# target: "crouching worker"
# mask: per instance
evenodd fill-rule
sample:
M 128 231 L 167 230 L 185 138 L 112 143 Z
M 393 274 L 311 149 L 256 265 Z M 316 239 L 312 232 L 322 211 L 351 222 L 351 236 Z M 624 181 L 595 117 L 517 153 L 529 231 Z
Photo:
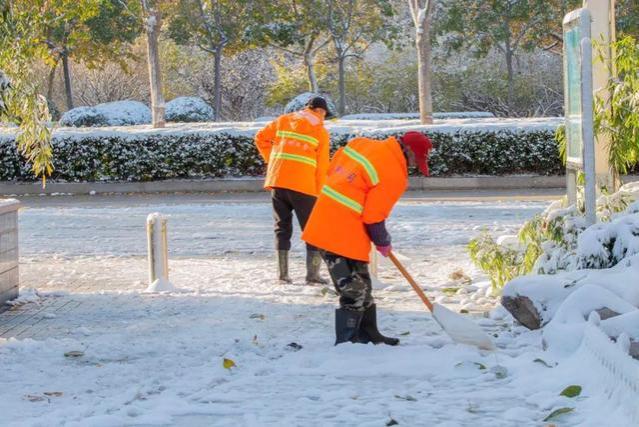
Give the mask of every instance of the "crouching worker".
M 427 137 L 417 132 L 408 132 L 398 140 L 393 137 L 380 141 L 359 137 L 353 139 L 335 154 L 329 166 L 327 181 L 322 189 L 302 236 L 307 243 L 321 249 L 322 256 L 327 265 L 335 288 L 339 296 L 339 307 L 335 313 L 336 345 L 343 342 L 368 343 L 398 345 L 400 339 L 383 336 L 377 329 L 376 308 L 372 294 L 372 286 L 368 266 L 371 241 L 383 256 L 388 256 L 391 250 L 391 238 L 384 223 L 408 185 L 408 166 L 417 166 L 424 175 L 428 175 L 428 155 L 432 145 Z
M 324 97 L 315 97 L 310 99 L 303 110 L 283 115 L 270 123 L 256 134 L 255 143 L 261 155 L 268 166 L 264 188 L 271 191 L 272 202 L 275 225 L 275 240 L 278 264 L 278 277 L 281 282 L 291 283 L 288 265 L 288 257 L 293 229 L 293 211 L 297 217 L 300 227 L 304 229 L 317 197 L 325 181 L 329 160 L 329 135 L 324 126 L 324 119 L 332 116 Z M 319 276 L 321 257 L 317 249 L 309 244 L 307 248 L 306 269 L 306 283 L 328 283 Z

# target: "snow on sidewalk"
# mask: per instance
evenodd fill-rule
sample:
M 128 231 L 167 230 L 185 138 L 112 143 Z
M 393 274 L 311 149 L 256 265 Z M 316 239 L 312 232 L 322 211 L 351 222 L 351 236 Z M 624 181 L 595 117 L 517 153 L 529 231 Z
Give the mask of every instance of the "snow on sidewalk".
M 386 425 L 393 419 L 401 425 L 482 426 L 538 426 L 551 411 L 560 407 L 577 407 L 575 412 L 560 419 L 563 425 L 587 425 L 588 399 L 577 401 L 558 395 L 563 388 L 580 380 L 574 373 L 559 369 L 540 350 L 540 334 L 514 327 L 509 320 L 475 319 L 495 337 L 499 350 L 488 354 L 450 341 L 395 272 L 383 264 L 381 277 L 390 286 L 376 291 L 381 331 L 402 338 L 400 348 L 350 344 L 333 347 L 334 294 L 321 286 L 279 285 L 273 281 L 269 208 L 266 204 L 237 204 L 149 206 L 27 209 L 22 213 L 21 224 L 23 285 L 39 288 L 29 293 L 30 302 L 0 316 L 0 321 L 24 313 L 32 325 L 21 335 L 0 332 L 0 412 L 6 425 L 50 426 L 123 425 L 253 426 L 276 425 Z M 506 232 L 540 209 L 542 204 L 510 203 L 403 203 L 393 215 L 392 231 L 400 250 L 411 258 L 409 268 L 435 298 L 450 298 L 450 307 L 459 307 L 468 294 L 451 295 L 443 289 L 455 286 L 449 274 L 460 268 L 477 280 L 462 247 L 480 225 Z M 169 294 L 146 294 L 147 267 L 144 255 L 144 215 L 157 210 L 170 214 L 171 279 L 181 291 Z M 300 244 L 292 261 L 294 278 L 303 278 L 303 260 Z M 480 310 L 495 303 L 493 299 L 474 304 Z M 233 360 L 236 366 L 226 370 L 223 359 Z

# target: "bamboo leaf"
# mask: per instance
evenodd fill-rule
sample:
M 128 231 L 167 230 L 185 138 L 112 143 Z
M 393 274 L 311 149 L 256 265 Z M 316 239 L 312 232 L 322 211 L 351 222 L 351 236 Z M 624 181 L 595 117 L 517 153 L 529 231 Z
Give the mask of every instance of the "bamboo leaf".
M 555 419 L 564 414 L 570 413 L 574 411 L 574 408 L 564 407 L 557 409 L 553 411 L 545 418 L 542 420 L 545 422 Z

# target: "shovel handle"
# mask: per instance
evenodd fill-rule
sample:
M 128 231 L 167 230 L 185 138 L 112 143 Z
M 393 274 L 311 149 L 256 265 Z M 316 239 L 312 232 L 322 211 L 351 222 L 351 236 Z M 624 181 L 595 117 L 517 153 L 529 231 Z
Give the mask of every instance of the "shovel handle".
M 417 293 L 423 302 L 432 313 L 433 309 L 433 305 L 427 297 L 421 288 L 402 264 L 396 257 L 392 251 L 389 253 L 389 257 L 393 263 L 398 269 L 410 284 L 415 292 Z

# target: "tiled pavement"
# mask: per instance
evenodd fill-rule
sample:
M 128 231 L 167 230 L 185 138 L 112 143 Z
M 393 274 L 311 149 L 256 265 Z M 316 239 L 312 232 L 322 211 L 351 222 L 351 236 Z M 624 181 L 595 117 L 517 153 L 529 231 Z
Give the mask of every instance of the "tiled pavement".
M 52 260 L 46 261 L 42 259 L 32 262 L 28 259 L 20 265 L 22 288 L 34 288 L 38 290 L 39 297 L 34 302 L 13 306 L 0 313 L 0 338 L 35 339 L 39 340 L 54 337 L 59 338 L 80 327 L 84 315 L 92 310 L 98 315 L 106 307 L 99 306 L 100 301 L 89 296 L 98 294 L 102 291 L 108 292 L 143 288 L 145 259 L 140 257 L 119 258 L 110 260 L 111 268 L 107 272 L 103 263 L 88 259 Z M 95 305 L 95 307 L 86 307 L 86 305 Z
M 0 314 L 0 338 L 21 338 L 44 339 L 54 334 L 53 326 L 59 323 L 50 321 L 67 314 L 80 306 L 81 302 L 71 297 L 59 297 L 51 296 L 42 298 L 36 303 L 29 304 L 13 307 L 6 311 Z

